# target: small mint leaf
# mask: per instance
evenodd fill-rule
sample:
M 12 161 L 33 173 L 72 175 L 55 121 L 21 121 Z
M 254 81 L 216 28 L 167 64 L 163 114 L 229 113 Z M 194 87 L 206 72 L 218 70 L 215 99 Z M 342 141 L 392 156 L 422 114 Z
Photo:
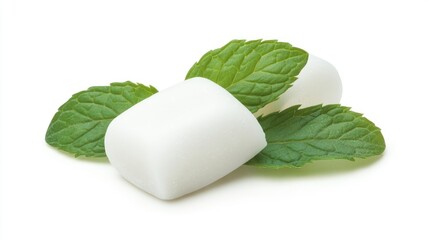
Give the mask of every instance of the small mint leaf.
M 350 108 L 337 105 L 319 105 L 306 108 L 299 109 L 299 106 L 293 106 L 283 111 L 257 118 L 264 131 L 269 145 L 246 164 L 255 166 L 271 168 L 296 167 L 300 167 L 307 163 L 316 160 L 344 159 L 351 160 L 366 158 L 382 154 L 385 149 L 385 142 L 382 134 L 379 128 L 361 114 L 350 111 Z
M 105 133 L 110 122 L 121 113 L 142 100 L 149 97 L 158 91 L 153 87 L 137 84 L 128 81 L 121 83 L 113 83 L 109 86 L 102 86 L 92 87 L 87 90 L 74 94 L 69 100 L 60 107 L 54 116 L 47 130 L 45 138 L 46 142 L 51 145 L 72 154 L 76 156 L 97 157 L 105 157 L 104 140 Z
M 215 82 L 226 89 L 233 95 L 252 112 L 255 112 L 269 103 L 275 100 L 291 86 L 306 63 L 308 58 L 308 54 L 304 50 L 293 47 L 288 43 L 280 42 L 273 40 L 262 41 L 262 40 L 247 41 L 243 40 L 233 40 L 221 48 L 210 51 L 203 56 L 188 72 L 186 79 L 197 77 L 205 77 Z

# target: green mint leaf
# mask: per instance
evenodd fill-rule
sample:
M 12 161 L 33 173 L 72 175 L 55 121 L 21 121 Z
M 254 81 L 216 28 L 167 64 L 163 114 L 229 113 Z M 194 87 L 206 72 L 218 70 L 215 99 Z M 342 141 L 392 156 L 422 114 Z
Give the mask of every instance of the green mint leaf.
M 293 47 L 288 43 L 280 42 L 273 40 L 264 41 L 260 40 L 249 41 L 241 40 L 233 40 L 221 48 L 210 51 L 203 56 L 188 72 L 186 79 L 197 77 L 203 77 L 212 80 L 229 91 L 233 95 L 252 112 L 255 112 L 269 103 L 275 100 L 291 86 L 306 63 L 309 55 L 303 50 Z
M 47 130 L 45 138 L 46 142 L 51 145 L 72 154 L 76 156 L 97 157 L 105 157 L 104 138 L 108 126 L 113 119 L 121 113 L 142 100 L 149 97 L 158 91 L 152 86 L 147 87 L 141 84 L 135 84 L 129 81 L 121 83 L 113 83 L 109 86 L 102 86 L 92 87 L 87 90 L 74 94 L 69 100 L 60 107 L 54 116 Z
M 344 159 L 351 160 L 380 155 L 385 150 L 385 142 L 379 128 L 359 113 L 350 111 L 350 108 L 337 105 L 319 105 L 301 109 L 297 105 L 280 112 L 257 118 L 264 130 L 268 144 L 268 146 L 246 164 L 251 165 L 271 168 L 298 167 L 315 160 Z

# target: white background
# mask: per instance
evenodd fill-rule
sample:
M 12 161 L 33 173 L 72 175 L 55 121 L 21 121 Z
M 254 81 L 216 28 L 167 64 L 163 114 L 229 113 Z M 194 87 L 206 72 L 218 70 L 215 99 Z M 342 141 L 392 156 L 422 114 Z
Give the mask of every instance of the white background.
M 1 206 L 0 239 L 308 239 L 429 239 L 429 175 L 427 107 L 429 102 L 427 86 L 429 43 L 427 32 L 429 20 L 427 1 L 328 1 L 179 1 L 9 0 L 2 3 L 0 112 Z M 74 93 L 94 85 L 106 85 L 112 82 L 129 80 L 153 85 L 160 89 L 182 81 L 188 70 L 205 52 L 235 39 L 276 39 L 289 42 L 329 61 L 336 66 L 343 80 L 343 104 L 363 113 L 383 129 L 388 148 L 381 159 L 373 161 L 327 161 L 308 165 L 300 169 L 268 170 L 243 167 L 205 189 L 175 201 L 160 201 L 125 182 L 109 164 L 75 159 L 56 151 L 44 142 L 44 134 L 56 109 Z

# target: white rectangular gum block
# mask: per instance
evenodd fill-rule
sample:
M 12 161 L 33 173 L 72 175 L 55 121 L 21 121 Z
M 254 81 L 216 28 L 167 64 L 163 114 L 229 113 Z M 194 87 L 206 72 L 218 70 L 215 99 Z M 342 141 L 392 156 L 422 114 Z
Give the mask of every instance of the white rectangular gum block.
M 270 103 L 255 113 L 254 116 L 267 115 L 273 112 L 278 112 L 295 105 L 301 105 L 302 108 L 320 104 L 336 104 L 340 103 L 342 92 L 342 83 L 339 74 L 334 66 L 330 63 L 313 55 L 309 55 L 308 61 L 298 76 L 298 79 L 293 84 L 293 86 L 284 93 L 275 101 Z
M 219 179 L 237 168 L 252 158 L 266 146 L 265 134 L 253 114 L 228 92 L 224 89 L 211 81 L 203 78 L 193 78 L 154 95 L 144 100 L 121 114 L 113 120 L 109 126 L 105 136 L 105 145 L 106 153 L 111 163 L 125 179 L 145 191 L 161 199 L 167 200 L 174 199 L 199 189 Z

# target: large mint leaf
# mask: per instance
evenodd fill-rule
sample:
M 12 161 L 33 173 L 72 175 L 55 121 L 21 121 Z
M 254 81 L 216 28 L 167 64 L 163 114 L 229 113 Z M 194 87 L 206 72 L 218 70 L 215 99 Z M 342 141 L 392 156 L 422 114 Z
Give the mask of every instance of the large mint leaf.
M 350 111 L 350 108 L 337 105 L 328 105 L 326 106 L 319 105 L 301 109 L 297 105 L 283 111 L 258 118 L 259 121 L 265 133 L 268 144 L 262 151 L 246 164 L 256 166 L 272 168 L 293 167 L 298 167 L 315 160 L 342 159 L 351 160 L 379 155 L 384 152 L 385 146 L 384 138 L 379 128 L 359 113 Z
M 75 94 L 65 103 L 58 109 L 51 122 L 46 133 L 45 139 L 48 144 L 70 153 L 75 154 L 75 156 L 98 157 L 105 157 L 104 140 L 105 133 L 109 124 L 114 118 L 127 109 L 144 99 L 149 97 L 158 91 L 152 86 L 147 87 L 141 84 L 135 84 L 129 81 L 121 83 L 113 83 L 109 86 L 104 86 L 92 87 L 87 90 Z
M 226 89 L 233 95 L 252 112 L 255 112 L 269 103 L 275 100 L 290 87 L 306 63 L 309 55 L 303 50 L 293 47 L 288 43 L 280 42 L 273 40 L 264 41 L 260 40 L 249 41 L 241 40 L 233 40 L 221 48 L 210 51 L 203 56 L 188 72 L 186 79 L 194 77 L 205 77 L 215 82 Z

